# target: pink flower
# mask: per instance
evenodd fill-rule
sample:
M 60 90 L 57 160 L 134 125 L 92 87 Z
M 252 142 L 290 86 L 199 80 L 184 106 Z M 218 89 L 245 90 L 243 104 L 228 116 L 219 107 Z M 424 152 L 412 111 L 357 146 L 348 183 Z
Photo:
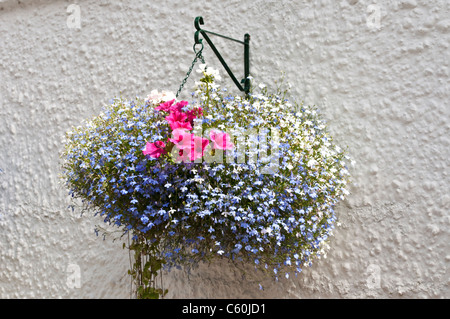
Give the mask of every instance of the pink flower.
M 182 108 L 188 105 L 188 102 L 186 101 L 181 101 L 177 103 L 176 104 L 171 106 L 169 110 L 170 111 L 177 111 L 182 112 Z
M 181 129 L 188 130 L 192 130 L 193 128 L 190 122 L 174 122 L 170 123 L 171 130 Z
M 176 131 L 177 136 L 174 136 L 177 141 L 175 144 L 178 148 L 182 150 L 186 149 L 190 149 L 193 142 L 194 134 L 187 132 L 184 130 L 177 129 Z
M 182 152 L 180 152 L 178 160 L 181 161 L 193 161 L 199 158 L 203 157 L 205 149 L 209 143 L 209 140 L 195 135 L 190 133 L 184 133 L 180 135 L 181 139 L 176 145 Z
M 170 109 L 175 101 L 176 100 L 171 100 L 160 104 L 159 106 L 155 107 L 155 110 L 160 111 L 164 111 L 169 112 Z
M 183 138 L 184 135 L 186 134 L 190 135 L 189 134 L 186 130 L 187 129 L 179 128 L 175 128 L 177 129 L 173 129 L 172 134 L 173 138 L 169 138 L 168 140 L 173 143 L 176 144 L 180 142 Z
M 179 128 L 183 128 L 191 131 L 192 127 L 190 123 L 191 122 L 186 122 L 188 115 L 182 112 L 176 111 L 172 111 L 169 115 L 165 117 L 168 122 L 172 130 L 174 130 Z
M 213 144 L 213 149 L 216 149 L 229 150 L 233 149 L 234 145 L 231 141 L 231 139 L 228 133 L 221 132 L 216 130 L 214 130 L 210 132 L 210 139 L 212 140 Z
M 164 118 L 170 123 L 168 124 L 175 122 L 183 122 L 187 119 L 187 115 L 184 113 L 177 111 L 172 111 L 169 115 Z
M 188 121 L 193 125 L 193 120 L 197 118 L 198 117 L 203 115 L 202 108 L 199 107 L 188 111 L 186 113 L 188 117 Z
M 157 158 L 161 156 L 162 154 L 166 153 L 166 150 L 164 150 L 165 146 L 165 143 L 161 141 L 156 141 L 158 142 L 151 143 L 147 142 L 145 150 L 143 150 L 143 154 L 146 155 L 147 155 L 153 158 Z

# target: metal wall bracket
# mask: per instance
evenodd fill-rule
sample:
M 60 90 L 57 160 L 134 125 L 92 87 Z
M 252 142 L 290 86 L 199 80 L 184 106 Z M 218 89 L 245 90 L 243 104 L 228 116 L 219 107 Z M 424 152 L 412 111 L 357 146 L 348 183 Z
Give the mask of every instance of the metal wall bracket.
M 249 49 L 250 35 L 245 33 L 244 40 L 245 41 L 241 41 L 212 32 L 203 29 L 199 26 L 204 24 L 203 18 L 201 16 L 197 16 L 194 23 L 196 30 L 194 38 L 196 44 L 202 44 L 202 39 L 199 38 L 200 33 L 212 49 L 215 54 L 233 81 L 239 89 L 247 94 L 250 90 L 249 67 Z M 234 75 L 216 48 L 207 34 L 210 34 L 224 38 L 244 45 L 244 78 L 239 82 Z

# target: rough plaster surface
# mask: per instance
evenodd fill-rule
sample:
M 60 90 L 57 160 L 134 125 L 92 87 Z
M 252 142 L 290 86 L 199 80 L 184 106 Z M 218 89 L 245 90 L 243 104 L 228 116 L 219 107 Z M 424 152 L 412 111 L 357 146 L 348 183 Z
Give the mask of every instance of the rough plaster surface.
M 188 272 L 177 270 L 163 276 L 171 298 L 449 298 L 449 229 L 450 99 L 449 72 L 450 15 L 448 1 L 403 0 L 393 1 L 324 0 L 318 1 L 125 1 L 1 1 L 0 8 L 0 298 L 129 298 L 128 257 L 120 242 L 94 236 L 93 227 L 102 222 L 88 214 L 67 210 L 68 198 L 58 179 L 59 154 L 63 133 L 99 111 L 102 104 L 120 93 L 125 97 L 144 96 L 154 89 L 177 89 L 191 63 L 195 16 L 203 15 L 206 29 L 238 38 L 248 32 L 251 36 L 251 72 L 256 80 L 271 86 L 284 70 L 294 99 L 319 106 L 336 141 L 342 146 L 347 145 L 356 165 L 352 171 L 355 184 L 348 199 L 339 206 L 338 213 L 342 225 L 335 232 L 327 259 L 320 259 L 294 280 L 274 282 L 259 277 L 251 271 L 243 278 L 240 272 L 226 263 L 218 262 Z M 216 44 L 240 77 L 242 66 L 241 47 L 217 39 Z M 204 55 L 207 62 L 220 66 L 207 46 Z M 73 3 L 80 9 L 79 29 L 74 19 Z M 261 292 L 256 286 L 261 280 L 265 288 Z M 233 83 L 224 76 L 226 85 L 232 89 Z

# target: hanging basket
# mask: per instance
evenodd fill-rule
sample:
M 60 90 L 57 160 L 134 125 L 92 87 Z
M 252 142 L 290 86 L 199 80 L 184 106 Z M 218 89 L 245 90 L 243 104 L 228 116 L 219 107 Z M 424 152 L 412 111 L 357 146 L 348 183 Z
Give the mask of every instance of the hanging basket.
M 315 108 L 289 102 L 287 90 L 270 93 L 266 87 L 260 85 L 258 90 L 246 89 L 245 95 L 231 95 L 217 83 L 220 78 L 217 70 L 200 65 L 201 79 L 197 82 L 191 101 L 177 100 L 178 96 L 198 59 L 204 61 L 199 50 L 191 68 L 177 93 L 152 91 L 147 99 L 136 98 L 130 102 L 118 97 L 98 116 L 68 133 L 63 156 L 63 175 L 72 196 L 81 199 L 100 215 L 107 224 L 117 226 L 123 234 L 131 235 L 131 241 L 127 248 L 135 252 L 135 262 L 129 271 L 135 280 L 138 298 L 159 298 L 167 292 L 155 286 L 155 278 L 163 266 L 167 268 L 193 265 L 215 258 L 224 258 L 251 264 L 274 277 L 296 275 L 316 258 L 325 255 L 336 222 L 335 207 L 348 193 L 347 188 L 349 182 L 348 157 L 343 149 L 335 145 Z
M 277 277 L 282 270 L 285 275 L 300 272 L 303 265 L 311 262 L 315 256 L 322 255 L 336 222 L 334 207 L 347 193 L 348 175 L 346 154 L 334 144 L 314 109 L 303 105 L 296 107 L 278 94 L 268 94 L 266 90 L 243 97 L 227 95 L 214 80 L 216 73 L 209 69 L 202 69 L 203 77 L 199 82 L 192 101 L 163 100 L 171 97 L 154 94 L 151 98 L 128 101 L 117 99 L 93 120 L 67 134 L 64 170 L 66 181 L 72 195 L 81 198 L 88 203 L 103 217 L 105 222 L 120 227 L 125 233 L 130 232 L 137 238 L 142 238 L 158 247 L 157 254 L 169 266 L 189 265 L 218 256 L 253 263 L 261 269 L 270 269 Z

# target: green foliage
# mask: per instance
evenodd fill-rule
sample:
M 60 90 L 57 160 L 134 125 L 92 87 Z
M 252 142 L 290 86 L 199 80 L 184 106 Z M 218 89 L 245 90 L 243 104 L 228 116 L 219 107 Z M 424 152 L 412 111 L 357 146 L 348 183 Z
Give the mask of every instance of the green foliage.
M 155 242 L 151 243 L 142 236 L 138 236 L 138 239 L 133 239 L 128 248 L 125 243 L 124 243 L 123 248 L 127 248 L 133 253 L 134 261 L 131 268 L 128 273 L 133 279 L 135 287 L 135 297 L 138 299 L 158 299 L 164 297 L 168 292 L 168 290 L 157 287 L 157 277 L 165 262 L 165 260 L 158 257 L 159 253 L 158 244 L 160 243 Z

